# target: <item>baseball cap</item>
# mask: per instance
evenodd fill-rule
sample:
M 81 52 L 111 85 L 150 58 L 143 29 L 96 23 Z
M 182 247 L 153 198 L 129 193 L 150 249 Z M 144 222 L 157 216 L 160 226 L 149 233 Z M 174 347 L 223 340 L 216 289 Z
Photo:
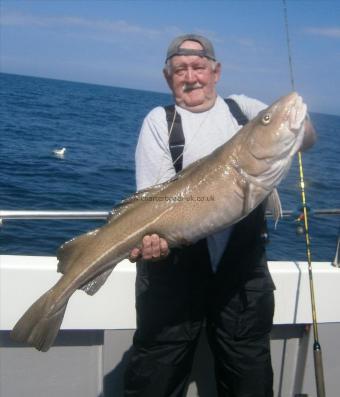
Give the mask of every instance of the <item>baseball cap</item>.
M 214 49 L 212 43 L 206 38 L 202 36 L 195 34 L 185 34 L 187 35 L 182 35 L 175 38 L 170 44 L 168 48 L 166 57 L 166 61 L 172 57 L 176 55 L 195 55 L 199 56 L 206 57 L 215 61 L 216 60 L 215 55 Z M 184 41 L 188 41 L 187 40 L 199 42 L 203 48 L 202 50 L 195 49 L 181 48 L 180 47 Z

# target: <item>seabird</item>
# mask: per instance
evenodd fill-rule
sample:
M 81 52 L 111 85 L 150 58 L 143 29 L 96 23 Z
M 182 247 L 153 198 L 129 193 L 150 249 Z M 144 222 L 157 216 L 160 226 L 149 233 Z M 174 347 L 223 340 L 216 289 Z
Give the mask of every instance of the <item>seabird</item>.
M 53 152 L 56 156 L 63 157 L 65 153 L 66 149 L 64 146 L 63 148 L 59 149 L 54 149 Z

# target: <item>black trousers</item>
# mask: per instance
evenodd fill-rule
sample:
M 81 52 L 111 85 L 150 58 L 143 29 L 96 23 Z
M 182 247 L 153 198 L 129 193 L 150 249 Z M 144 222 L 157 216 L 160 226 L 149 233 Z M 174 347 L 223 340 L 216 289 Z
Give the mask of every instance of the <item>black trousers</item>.
M 206 329 L 209 343 L 214 357 L 217 390 L 220 397 L 270 397 L 274 394 L 272 390 L 273 376 L 270 354 L 269 333 L 271 329 L 274 309 L 273 286 L 264 257 L 257 261 L 259 266 L 249 272 L 247 281 L 234 276 L 241 273 L 224 259 L 215 275 L 211 269 L 205 240 L 203 240 L 196 245 L 180 250 L 174 250 L 166 260 L 158 262 L 142 262 L 137 265 L 136 294 L 137 330 L 134 336 L 133 351 L 131 359 L 125 374 L 125 397 L 177 397 L 185 395 L 195 352 L 201 330 Z

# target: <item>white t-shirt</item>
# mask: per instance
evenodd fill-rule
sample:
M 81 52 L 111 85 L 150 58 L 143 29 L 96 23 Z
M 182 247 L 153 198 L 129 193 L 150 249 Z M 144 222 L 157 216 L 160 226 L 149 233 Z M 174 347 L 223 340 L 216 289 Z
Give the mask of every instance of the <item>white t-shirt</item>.
M 241 127 L 231 113 L 223 98 L 218 96 L 213 107 L 207 111 L 199 113 L 193 113 L 176 105 L 176 110 L 180 114 L 185 141 L 183 156 L 183 168 L 197 160 L 207 155 L 230 139 Z M 165 109 L 161 107 L 155 107 L 145 118 L 142 126 L 136 150 L 136 173 L 137 191 L 159 183 L 164 182 L 176 174 L 172 161 L 169 145 L 169 135 Z M 212 266 L 215 271 L 222 255 L 229 237 L 231 228 L 225 230 L 208 237 L 208 246 Z M 247 118 L 251 119 L 268 106 L 257 100 L 241 95 L 233 95 L 229 97 L 236 101 Z

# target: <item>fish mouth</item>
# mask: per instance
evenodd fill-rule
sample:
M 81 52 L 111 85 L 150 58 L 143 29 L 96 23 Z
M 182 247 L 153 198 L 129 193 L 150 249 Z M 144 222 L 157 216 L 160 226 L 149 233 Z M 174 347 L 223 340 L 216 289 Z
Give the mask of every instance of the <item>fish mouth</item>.
M 295 94 L 292 99 L 293 103 L 291 106 L 289 114 L 289 126 L 290 130 L 295 131 L 299 131 L 306 116 L 307 112 L 307 107 L 305 103 L 303 101 L 302 97 L 297 94 L 298 93 L 292 93 Z
M 280 128 L 282 133 L 281 144 L 281 149 L 279 155 L 275 154 L 275 161 L 283 159 L 287 156 L 292 157 L 300 148 L 303 140 L 304 132 L 304 123 L 307 113 L 307 107 L 302 98 L 297 92 L 293 92 L 284 97 L 283 107 L 282 120 Z M 270 163 L 272 158 L 267 158 L 267 162 Z M 277 105 L 279 107 L 279 101 Z
M 307 115 L 307 106 L 303 101 L 302 97 L 295 92 L 294 92 L 289 95 L 288 99 L 288 103 L 289 109 L 287 119 L 287 127 L 295 136 L 295 141 L 290 150 L 290 156 L 294 155 L 300 148 L 303 140 L 304 132 L 304 121 Z

